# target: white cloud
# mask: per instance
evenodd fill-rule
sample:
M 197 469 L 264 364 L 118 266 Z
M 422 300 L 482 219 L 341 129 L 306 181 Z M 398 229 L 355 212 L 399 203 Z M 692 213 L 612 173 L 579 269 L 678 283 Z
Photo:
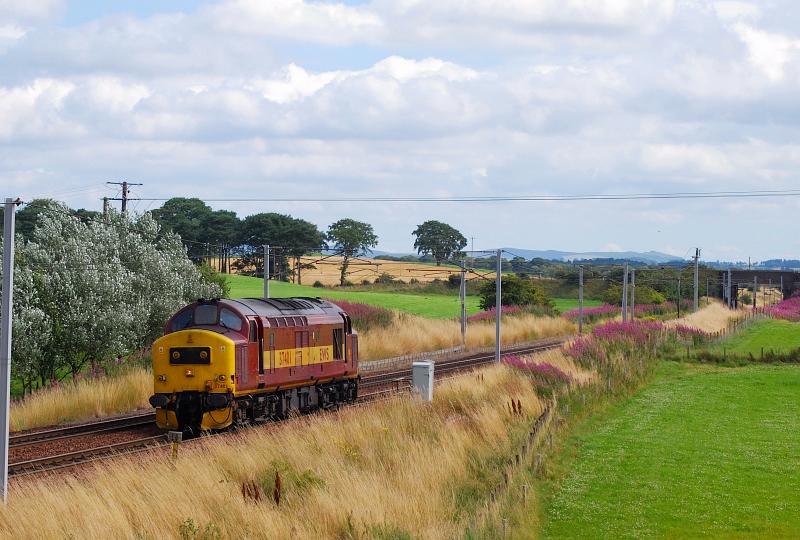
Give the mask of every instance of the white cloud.
M 728 158 L 723 151 L 708 145 L 695 145 L 659 144 L 655 145 L 647 145 L 642 148 L 642 161 L 645 168 L 655 172 L 675 173 L 688 176 L 689 181 L 702 182 L 704 176 L 723 176 L 731 174 L 734 170 Z
M 340 45 L 368 41 L 376 38 L 384 29 L 380 16 L 366 8 L 349 6 L 340 3 L 312 2 L 301 0 L 271 0 L 266 2 L 258 0 L 231 0 L 212 7 L 207 12 L 213 22 L 214 27 L 224 32 L 241 33 L 263 36 L 277 36 L 298 41 L 328 43 Z
M 221 1 L 187 14 L 163 13 L 148 17 L 111 16 L 75 27 L 58 26 L 59 2 L 43 2 L 24 14 L 0 11 L 0 186 L 76 185 L 123 176 L 146 182 L 147 195 L 194 194 L 205 197 L 252 191 L 286 195 L 447 193 L 452 194 L 603 193 L 711 189 L 723 181 L 726 189 L 761 189 L 794 186 L 800 162 L 800 121 L 795 104 L 800 78 L 787 3 L 689 1 L 491 0 L 459 1 L 378 0 L 357 5 L 321 1 L 279 0 L 273 2 Z M 588 235 L 595 251 L 608 237 L 630 249 L 649 249 L 652 231 L 664 223 L 663 244 L 678 244 L 691 235 L 733 234 L 752 225 L 745 210 L 735 223 L 714 221 L 715 202 L 660 201 L 646 207 L 630 203 L 522 205 L 492 207 L 497 222 L 474 221 L 487 207 L 397 205 L 376 209 L 360 205 L 241 205 L 240 213 L 270 209 L 313 216 L 320 225 L 347 214 L 374 220 L 385 243 L 402 247 L 408 241 L 408 223 L 436 214 L 480 238 L 482 244 L 530 244 L 530 230 L 546 230 L 548 244 L 568 249 Z M 790 221 L 797 208 L 782 202 L 763 219 Z M 590 232 L 575 216 L 592 214 Z
M 761 8 L 755 3 L 733 0 L 727 0 L 714 2 L 713 7 L 719 17 L 726 21 L 750 20 L 754 20 L 759 18 L 761 14 Z
M 63 7 L 63 0 L 0 0 L 0 20 L 4 19 L 11 20 L 27 20 L 44 19 L 52 17 L 60 12 Z
M 772 81 L 779 81 L 783 79 L 785 65 L 796 57 L 797 51 L 800 47 L 800 41 L 781 34 L 763 31 L 743 23 L 737 23 L 734 27 L 739 36 L 748 48 L 750 61 L 756 68 L 760 70 Z

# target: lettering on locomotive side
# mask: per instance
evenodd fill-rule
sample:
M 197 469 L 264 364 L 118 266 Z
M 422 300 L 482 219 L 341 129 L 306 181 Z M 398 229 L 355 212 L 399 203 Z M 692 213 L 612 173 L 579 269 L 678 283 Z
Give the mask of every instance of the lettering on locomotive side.
M 276 368 L 293 367 L 295 364 L 294 349 L 277 350 Z
M 325 347 L 320 347 L 319 350 L 319 361 L 320 363 L 329 362 L 330 360 L 330 353 L 329 348 Z
M 332 362 L 332 346 L 321 346 L 319 347 L 311 347 L 307 349 L 284 349 L 275 351 L 275 368 L 280 368 L 297 367 Z M 265 355 L 267 358 L 271 351 L 266 349 Z

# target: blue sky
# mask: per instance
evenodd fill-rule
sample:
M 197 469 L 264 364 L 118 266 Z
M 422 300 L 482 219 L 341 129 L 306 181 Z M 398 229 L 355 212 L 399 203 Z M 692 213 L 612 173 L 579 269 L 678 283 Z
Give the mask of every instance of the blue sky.
M 125 178 L 146 184 L 135 193 L 143 197 L 299 197 L 627 193 L 797 188 L 800 162 L 800 20 L 790 1 L 696 0 L 436 0 L 382 0 L 342 2 L 290 0 L 120 1 L 6 0 L 0 3 L 0 187 L 6 194 L 27 197 L 54 195 L 72 205 L 99 209 L 101 196 L 114 194 L 103 182 Z M 800 207 L 798 199 L 584 202 L 475 204 L 391 203 L 211 203 L 244 214 L 275 210 L 307 219 L 324 228 L 341 216 L 372 222 L 385 251 L 411 251 L 413 229 L 425 219 L 440 219 L 476 238 L 476 247 L 516 246 L 531 249 L 664 251 L 683 256 L 699 245 L 707 257 L 725 259 L 800 257 L 800 237 L 789 232 Z M 144 212 L 160 203 L 142 201 L 135 209 Z

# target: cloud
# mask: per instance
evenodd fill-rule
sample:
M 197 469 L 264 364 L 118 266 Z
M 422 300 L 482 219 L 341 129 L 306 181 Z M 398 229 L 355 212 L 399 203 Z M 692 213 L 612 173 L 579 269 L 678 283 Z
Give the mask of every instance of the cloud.
M 63 0 L 0 0 L 0 20 L 33 21 L 47 19 L 59 14 L 63 7 Z
M 795 105 L 800 79 L 788 3 L 546 0 L 537 1 L 377 0 L 358 4 L 293 0 L 267 2 L 235 0 L 211 3 L 185 14 L 166 11 L 145 17 L 113 15 L 68 28 L 58 23 L 59 2 L 23 3 L 0 3 L 0 186 L 61 189 L 123 177 L 145 182 L 145 194 L 214 196 L 257 193 L 269 196 L 447 194 L 624 193 L 698 189 L 769 189 L 795 185 L 800 159 L 800 116 Z M 551 246 L 596 250 L 608 238 L 631 249 L 649 249 L 654 223 L 670 225 L 663 243 L 677 245 L 692 236 L 732 235 L 754 226 L 754 219 L 742 210 L 735 221 L 715 222 L 717 203 L 705 201 L 652 203 L 571 203 L 487 205 L 363 205 L 243 203 L 233 209 L 243 213 L 273 209 L 308 217 L 323 225 L 346 214 L 374 221 L 386 246 L 406 247 L 410 223 L 435 215 L 481 238 L 483 245 L 539 242 L 530 231 L 546 231 Z M 797 203 L 780 202 L 761 218 L 782 222 L 793 219 Z M 89 206 L 98 202 L 84 193 L 71 202 Z
M 716 13 L 721 19 L 727 21 L 750 20 L 758 19 L 761 15 L 762 11 L 758 5 L 750 2 L 731 0 L 713 2 L 713 6 Z
M 754 67 L 761 71 L 772 81 L 776 82 L 783 79 L 785 67 L 789 62 L 797 58 L 797 52 L 800 47 L 800 39 L 794 39 L 781 34 L 763 31 L 743 23 L 737 23 L 734 28 L 741 39 L 747 45 L 750 61 Z

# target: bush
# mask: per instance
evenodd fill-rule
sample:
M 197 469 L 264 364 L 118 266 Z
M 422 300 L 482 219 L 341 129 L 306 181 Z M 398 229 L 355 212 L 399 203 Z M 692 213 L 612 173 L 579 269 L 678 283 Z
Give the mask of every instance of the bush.
M 393 312 L 385 308 L 359 303 L 354 303 L 341 300 L 332 300 L 331 302 L 343 309 L 350 317 L 357 331 L 364 331 L 373 328 L 386 327 L 390 325 L 394 318 Z
M 361 285 L 366 286 L 371 285 L 371 283 L 368 279 L 364 279 L 361 281 Z
M 383 272 L 375 280 L 375 284 L 391 284 L 395 283 L 394 277 L 391 274 Z M 368 280 L 364 280 L 368 283 L 364 284 L 369 284 Z
M 318 280 L 314 282 L 312 286 L 315 288 L 324 288 L 324 284 L 320 281 Z
M 552 308 L 553 304 L 544 291 L 542 287 L 527 279 L 522 279 L 517 276 L 511 275 L 506 275 L 501 278 L 502 292 L 501 305 L 512 306 L 539 306 Z M 483 310 L 487 310 L 495 306 L 496 298 L 495 281 L 487 281 L 480 288 L 480 295 L 481 299 L 480 306 Z
M 748 293 L 744 293 L 741 298 L 741 302 L 745 305 L 752 305 L 753 300 L 752 296 Z
M 635 300 L 636 304 L 662 304 L 666 302 L 664 295 L 649 286 L 643 285 L 637 285 L 635 289 Z M 612 285 L 603 293 L 602 298 L 605 303 L 613 305 L 621 305 L 622 301 L 622 285 Z
M 224 274 L 215 271 L 210 265 L 204 263 L 198 266 L 198 268 L 203 281 L 206 283 L 217 285 L 220 289 L 222 298 L 228 298 L 230 294 L 230 286 Z
M 461 278 L 460 274 L 450 274 L 448 277 L 447 282 L 448 280 L 448 285 L 453 288 L 460 288 Z

